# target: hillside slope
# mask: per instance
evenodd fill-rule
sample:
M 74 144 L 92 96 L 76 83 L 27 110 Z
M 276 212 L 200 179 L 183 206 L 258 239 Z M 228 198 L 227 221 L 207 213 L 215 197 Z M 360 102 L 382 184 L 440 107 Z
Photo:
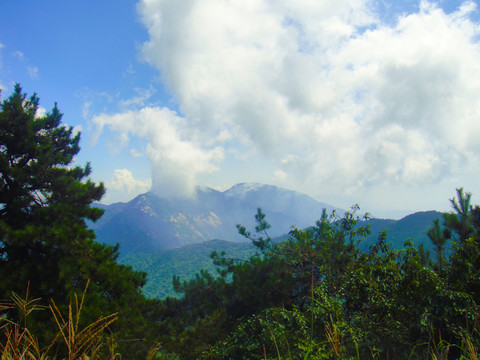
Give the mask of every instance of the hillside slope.
M 179 248 L 171 249 L 166 251 L 130 253 L 120 259 L 123 264 L 131 265 L 134 269 L 147 272 L 147 283 L 142 291 L 146 296 L 160 299 L 170 296 L 180 296 L 173 291 L 172 281 L 173 275 L 178 275 L 183 280 L 191 280 L 200 269 L 205 269 L 212 274 L 217 273 L 210 257 L 212 251 L 225 251 L 228 257 L 239 259 L 248 259 L 255 251 L 255 247 L 248 242 L 231 242 L 220 240 L 213 240 L 200 243 L 187 245 Z M 426 234 L 434 219 L 442 217 L 441 213 L 434 211 L 418 212 L 407 216 L 399 220 L 383 219 L 372 219 L 360 225 L 369 224 L 372 233 L 359 244 L 361 250 L 366 250 L 371 245 L 375 243 L 381 230 L 387 230 L 387 242 L 391 243 L 392 248 L 401 249 L 405 241 L 410 238 L 416 245 L 423 244 L 428 251 L 433 248 Z M 287 239 L 288 234 L 273 240 L 280 241 Z

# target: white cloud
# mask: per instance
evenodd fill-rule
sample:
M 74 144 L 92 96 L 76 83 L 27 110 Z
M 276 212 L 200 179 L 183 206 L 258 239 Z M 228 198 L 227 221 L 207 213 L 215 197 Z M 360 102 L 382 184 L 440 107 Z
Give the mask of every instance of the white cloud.
M 273 163 L 272 180 L 286 181 L 291 187 L 312 193 L 320 188 L 339 193 L 370 196 L 373 188 L 423 189 L 431 184 L 449 184 L 463 172 L 473 173 L 479 165 L 480 64 L 479 25 L 469 18 L 477 4 L 467 1 L 456 11 L 448 14 L 433 3 L 422 1 L 417 13 L 403 14 L 394 21 L 383 22 L 375 7 L 376 2 L 366 0 L 286 1 L 278 2 L 253 0 L 222 2 L 211 0 L 193 0 L 181 3 L 171 0 L 142 0 L 137 8 L 150 36 L 142 51 L 143 58 L 160 71 L 163 81 L 174 95 L 184 118 L 166 109 L 145 107 L 148 91 L 125 105 L 143 106 L 142 110 L 97 116 L 93 119 L 100 127 L 107 126 L 123 135 L 123 142 L 127 143 L 129 134 L 148 139 L 147 153 L 152 164 L 154 187 L 169 189 L 173 193 L 190 193 L 198 176 L 221 170 L 223 153 L 237 154 L 251 173 L 256 171 L 259 157 Z M 404 195 L 399 189 L 392 197 Z
M 72 135 L 75 136 L 80 133 L 80 135 L 83 131 L 83 127 L 81 125 L 77 125 L 72 128 Z
M 113 189 L 122 192 L 126 192 L 130 194 L 135 193 L 143 193 L 149 191 L 151 187 L 151 180 L 138 180 L 134 178 L 131 172 L 127 169 L 115 169 L 113 176 L 114 176 L 113 180 L 108 183 L 107 186 L 108 189 Z
M 151 85 L 150 88 L 146 89 L 140 88 L 135 88 L 134 91 L 135 91 L 137 95 L 129 99 L 119 101 L 119 105 L 124 108 L 131 108 L 132 106 L 141 107 L 145 106 L 147 101 L 148 101 L 155 92 L 155 90 Z
M 83 87 L 76 91 L 75 90 L 74 96 L 83 100 L 84 104 L 82 112 L 82 116 L 89 117 L 91 114 L 91 105 L 97 103 L 108 104 L 112 103 L 117 99 L 113 96 L 107 92 L 103 91 L 99 91 L 93 90 L 87 87 Z
M 85 120 L 86 119 L 89 117 L 90 113 L 90 108 L 92 104 L 92 101 L 85 101 L 82 108 L 82 116 Z
M 165 108 L 146 107 L 138 111 L 128 111 L 114 115 L 103 114 L 94 117 L 93 121 L 98 127 L 100 132 L 106 125 L 119 135 L 119 146 L 126 146 L 131 135 L 146 139 L 148 143 L 146 150 L 147 155 L 152 165 L 152 189 L 164 197 L 185 196 L 193 196 L 195 189 L 197 176 L 201 174 L 217 172 L 217 164 L 223 159 L 223 151 L 220 147 L 207 148 L 195 142 L 195 133 L 191 133 L 185 120 L 172 111 Z

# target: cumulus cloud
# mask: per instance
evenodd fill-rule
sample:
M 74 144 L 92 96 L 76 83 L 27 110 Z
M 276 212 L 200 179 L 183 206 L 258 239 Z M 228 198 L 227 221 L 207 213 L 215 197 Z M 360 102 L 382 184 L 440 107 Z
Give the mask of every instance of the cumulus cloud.
M 466 167 L 477 167 L 480 129 L 480 66 L 479 25 L 469 17 L 477 9 L 474 2 L 466 1 L 455 12 L 447 13 L 434 3 L 421 1 L 417 12 L 400 14 L 392 21 L 383 21 L 372 0 L 292 1 L 236 1 L 194 0 L 182 2 L 167 0 L 142 0 L 137 7 L 150 39 L 144 43 L 142 53 L 145 60 L 158 69 L 164 82 L 174 94 L 188 127 L 202 132 L 197 139 L 205 144 L 221 134 L 227 134 L 223 147 L 232 139 L 242 143 L 245 149 L 253 149 L 273 163 L 277 169 L 272 178 L 292 179 L 292 186 L 298 187 L 308 183 L 311 187 L 330 186 L 333 190 L 357 192 L 365 188 L 382 184 L 421 186 L 453 176 Z M 200 150 L 208 169 L 212 158 L 221 159 L 205 150 Z M 166 172 L 157 167 L 162 161 L 153 161 L 155 171 Z
M 132 174 L 128 169 L 116 169 L 113 174 L 114 178 L 107 184 L 107 188 L 112 189 L 123 192 L 134 193 L 143 193 L 149 191 L 151 187 L 151 180 L 143 180 L 145 181 L 135 179 Z
M 180 117 L 174 112 L 166 108 L 146 107 L 136 111 L 132 110 L 113 115 L 101 114 L 93 117 L 93 121 L 98 127 L 100 131 L 106 126 L 118 134 L 118 146 L 127 146 L 130 136 L 135 136 L 143 138 L 147 141 L 146 153 L 152 165 L 152 189 L 163 197 L 193 196 L 196 185 L 196 177 L 201 174 L 214 172 L 218 169 L 217 164 L 223 159 L 223 150 L 219 147 L 205 147 L 195 142 L 195 132 L 191 132 L 184 118 Z

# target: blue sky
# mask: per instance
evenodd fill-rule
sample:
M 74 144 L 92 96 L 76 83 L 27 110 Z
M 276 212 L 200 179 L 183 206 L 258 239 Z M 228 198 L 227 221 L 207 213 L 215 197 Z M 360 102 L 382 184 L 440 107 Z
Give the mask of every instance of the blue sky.
M 0 86 L 4 98 L 12 91 L 14 82 L 19 82 L 27 93 L 37 92 L 43 108 L 50 109 L 55 101 L 64 114 L 63 122 L 82 131 L 82 149 L 77 159 L 78 163 L 92 162 L 94 180 L 104 182 L 108 189 L 104 202 L 126 201 L 151 188 L 161 196 L 193 196 L 196 185 L 225 189 L 238 182 L 250 181 L 274 184 L 304 192 L 320 200 L 343 208 L 355 203 L 379 216 L 400 215 L 412 210 L 447 209 L 457 186 L 479 195 L 480 155 L 480 77 L 479 10 L 475 2 L 447 1 L 442 2 L 343 0 L 269 2 L 265 0 L 223 1 L 219 0 L 67 1 L 4 0 L 0 8 Z

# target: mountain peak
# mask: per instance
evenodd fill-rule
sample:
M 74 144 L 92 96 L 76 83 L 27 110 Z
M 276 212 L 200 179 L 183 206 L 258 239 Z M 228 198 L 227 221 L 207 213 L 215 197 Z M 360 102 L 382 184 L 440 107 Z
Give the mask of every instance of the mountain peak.
M 241 183 L 234 185 L 229 189 L 224 192 L 225 196 L 229 197 L 233 197 L 244 198 L 247 193 L 253 191 L 257 191 L 262 188 L 268 186 L 270 186 L 274 188 L 275 187 L 271 185 L 267 185 L 259 183 L 255 183 L 243 182 L 245 183 Z
M 223 192 L 206 187 L 197 187 L 196 197 L 189 199 L 165 199 L 152 192 L 140 195 L 127 204 L 105 206 L 105 216 L 93 225 L 98 241 L 109 244 L 120 243 L 123 251 L 149 251 L 153 249 L 159 250 L 176 247 L 189 243 L 200 242 L 215 238 L 236 241 L 245 241 L 236 231 L 236 224 L 240 223 L 252 229 L 255 225 L 254 216 L 257 208 L 262 208 L 271 226 L 270 235 L 277 236 L 288 232 L 293 225 L 301 228 L 312 225 L 321 215 L 323 207 L 330 212 L 334 207 L 319 202 L 304 194 L 270 185 L 258 183 L 240 183 Z

